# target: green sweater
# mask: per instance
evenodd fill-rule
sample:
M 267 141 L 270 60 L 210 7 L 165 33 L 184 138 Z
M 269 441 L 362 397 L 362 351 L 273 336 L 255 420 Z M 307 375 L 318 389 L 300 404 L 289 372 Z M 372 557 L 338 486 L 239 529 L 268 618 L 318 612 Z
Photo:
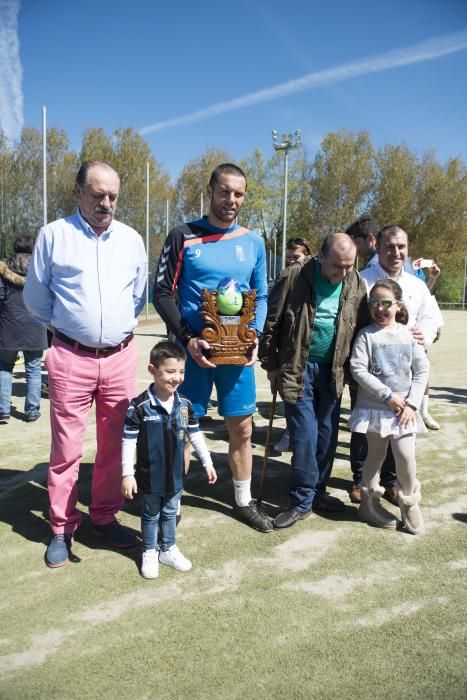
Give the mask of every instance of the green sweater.
M 327 364 L 331 364 L 334 350 L 335 338 L 340 296 L 342 288 L 342 281 L 336 284 L 331 283 L 321 275 L 317 258 L 313 258 L 315 278 L 316 312 L 313 325 L 313 331 L 308 354 L 308 361 Z

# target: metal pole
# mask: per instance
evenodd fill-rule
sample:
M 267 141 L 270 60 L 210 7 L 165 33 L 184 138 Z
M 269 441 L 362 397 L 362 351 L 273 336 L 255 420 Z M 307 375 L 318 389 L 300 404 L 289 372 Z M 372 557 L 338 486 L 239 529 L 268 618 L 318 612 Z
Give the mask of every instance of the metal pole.
M 467 257 L 465 257 L 464 260 L 464 282 L 463 286 L 462 305 L 462 310 L 465 310 L 465 302 L 467 287 Z
M 146 285 L 146 320 L 148 320 L 149 316 L 148 310 L 149 306 L 149 195 L 150 173 L 150 164 L 147 160 L 146 167 L 146 246 L 147 262 Z
M 203 192 L 201 192 L 200 199 L 200 218 L 202 218 L 204 213 L 204 196 Z
M 276 278 L 277 272 L 277 232 L 276 235 L 274 238 L 274 279 Z
M 169 230 L 169 199 L 167 199 L 166 202 L 166 237 L 168 236 Z
M 283 216 L 283 225 L 282 256 L 282 260 L 281 264 L 283 270 L 286 264 L 286 242 L 287 220 L 287 202 L 288 180 L 288 149 L 285 150 L 284 165 L 284 193 Z
M 265 447 L 262 470 L 261 475 L 258 493 L 257 503 L 261 503 L 263 495 L 263 491 L 266 469 L 268 461 L 270 441 L 276 405 L 277 395 L 277 387 L 275 387 L 273 392 L 272 401 L 268 426 L 265 443 Z
M 290 133 L 282 134 L 281 141 L 278 140 L 278 132 L 274 129 L 272 132 L 273 146 L 276 151 L 284 151 L 284 193 L 283 216 L 283 230 L 282 234 L 283 238 L 282 243 L 282 269 L 285 269 L 286 257 L 287 216 L 287 201 L 288 179 L 288 154 L 289 150 L 298 148 L 300 144 L 300 137 L 301 133 L 300 129 L 296 129 L 294 136 Z
M 42 106 L 42 135 L 43 157 L 43 225 L 45 226 L 47 223 L 47 128 L 46 124 L 47 116 L 46 114 L 47 110 L 46 106 Z

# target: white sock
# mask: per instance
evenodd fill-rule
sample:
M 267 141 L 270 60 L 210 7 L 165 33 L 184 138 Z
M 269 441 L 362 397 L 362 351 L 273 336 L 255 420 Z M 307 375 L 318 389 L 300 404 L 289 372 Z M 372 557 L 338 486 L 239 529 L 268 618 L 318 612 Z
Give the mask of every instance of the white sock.
M 423 397 L 421 406 L 420 411 L 421 415 L 427 415 L 428 413 L 428 401 L 429 397 L 428 395 L 424 395 Z
M 241 480 L 241 481 L 233 479 L 235 501 L 237 506 L 241 507 L 248 506 L 251 500 L 251 478 L 246 480 Z

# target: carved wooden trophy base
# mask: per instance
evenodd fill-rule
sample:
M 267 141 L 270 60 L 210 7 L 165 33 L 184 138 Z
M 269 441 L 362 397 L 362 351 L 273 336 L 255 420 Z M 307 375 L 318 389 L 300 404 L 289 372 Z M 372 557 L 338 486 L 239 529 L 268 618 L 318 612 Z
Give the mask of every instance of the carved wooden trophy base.
M 203 300 L 201 308 L 201 315 L 206 327 L 200 332 L 200 337 L 208 342 L 210 346 L 208 358 L 215 365 L 245 365 L 249 360 L 249 356 L 255 344 L 256 338 L 256 331 L 247 325 L 253 320 L 256 303 L 256 290 L 242 292 L 243 304 L 240 315 L 232 316 L 226 316 L 220 315 L 217 309 L 217 290 L 211 291 L 204 289 L 202 293 Z

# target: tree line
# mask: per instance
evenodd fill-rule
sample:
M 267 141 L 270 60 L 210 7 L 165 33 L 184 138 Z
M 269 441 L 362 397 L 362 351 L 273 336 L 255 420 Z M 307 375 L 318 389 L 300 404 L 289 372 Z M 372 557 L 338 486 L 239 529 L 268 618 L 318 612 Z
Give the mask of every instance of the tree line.
M 380 225 L 399 224 L 409 235 L 411 256 L 434 258 L 443 270 L 436 290 L 439 301 L 459 302 L 462 296 L 465 257 L 467 253 L 467 187 L 466 166 L 460 158 L 450 158 L 444 165 L 438 162 L 434 152 L 428 151 L 420 155 L 405 145 L 388 145 L 375 150 L 367 132 L 338 131 L 327 134 L 312 159 L 303 148 L 290 152 L 289 163 L 287 237 L 306 237 L 317 251 L 325 234 L 344 229 L 360 215 L 372 215 Z M 228 152 L 211 146 L 184 167 L 176 182 L 172 182 L 165 168 L 152 154 L 146 141 L 131 128 L 117 130 L 110 136 L 99 127 L 84 131 L 80 153 L 70 149 L 68 136 L 63 130 L 51 128 L 47 130 L 48 221 L 70 214 L 76 207 L 73 191 L 74 179 L 80 162 L 90 159 L 105 159 L 117 170 L 121 178 L 118 218 L 145 235 L 146 227 L 146 163 L 149 162 L 149 248 L 150 270 L 152 274 L 165 237 L 168 210 L 170 227 L 187 220 L 199 217 L 209 175 L 218 163 L 234 160 Z M 0 258 L 10 254 L 15 236 L 36 235 L 42 223 L 42 134 L 37 128 L 25 127 L 18 142 L 10 146 L 0 131 Z M 248 177 L 248 191 L 240 219 L 241 224 L 255 229 L 263 236 L 268 251 L 272 251 L 275 241 L 279 252 L 282 245 L 283 153 L 274 152 L 269 158 L 258 148 L 238 162 Z

